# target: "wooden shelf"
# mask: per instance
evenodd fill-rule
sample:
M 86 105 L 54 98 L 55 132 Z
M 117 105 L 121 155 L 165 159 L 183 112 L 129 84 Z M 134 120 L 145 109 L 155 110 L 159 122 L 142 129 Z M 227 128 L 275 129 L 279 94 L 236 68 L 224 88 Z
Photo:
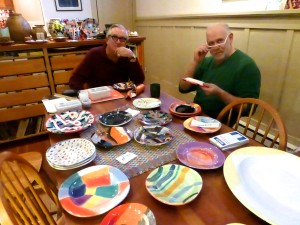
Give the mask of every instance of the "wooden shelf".
M 33 129 L 37 119 L 45 114 L 45 109 L 41 101 L 44 96 L 51 95 L 55 93 L 62 93 L 64 90 L 69 89 L 68 82 L 73 70 L 80 62 L 84 57 L 87 51 L 92 48 L 106 43 L 106 39 L 98 39 L 94 40 L 90 40 L 71 42 L 59 42 L 49 41 L 48 43 L 18 44 L 7 46 L 0 46 L 0 144 L 7 142 L 36 136 L 47 133 L 47 131 Z M 133 37 L 129 39 L 130 47 L 134 48 L 141 66 L 144 66 L 143 45 L 144 37 Z

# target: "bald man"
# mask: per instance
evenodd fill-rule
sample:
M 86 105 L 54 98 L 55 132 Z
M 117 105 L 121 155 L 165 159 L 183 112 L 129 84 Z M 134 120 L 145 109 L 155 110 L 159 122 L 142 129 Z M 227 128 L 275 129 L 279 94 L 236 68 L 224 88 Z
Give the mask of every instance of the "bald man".
M 204 113 L 211 117 L 216 118 L 219 113 L 226 105 L 239 98 L 258 98 L 259 96 L 261 83 L 261 76 L 260 71 L 253 59 L 240 50 L 234 48 L 233 45 L 234 36 L 227 24 L 218 23 L 207 27 L 206 34 L 207 43 L 205 43 L 196 48 L 194 52 L 194 57 L 186 72 L 181 78 L 179 82 L 179 91 L 182 93 L 188 93 L 194 91 L 196 91 L 194 102 L 200 105 Z M 192 78 L 205 82 L 200 84 L 193 84 L 185 80 L 186 76 Z M 210 56 L 206 55 L 210 52 Z

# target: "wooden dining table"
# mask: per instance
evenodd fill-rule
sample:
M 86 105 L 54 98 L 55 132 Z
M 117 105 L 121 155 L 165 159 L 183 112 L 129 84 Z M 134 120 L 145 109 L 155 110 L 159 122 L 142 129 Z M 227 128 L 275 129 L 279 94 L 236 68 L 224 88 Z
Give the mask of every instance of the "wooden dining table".
M 139 203 L 147 206 L 153 213 L 155 217 L 157 225 L 165 225 L 169 224 L 176 225 L 223 225 L 233 223 L 237 223 L 251 225 L 259 225 L 268 224 L 250 211 L 236 198 L 229 188 L 225 180 L 223 173 L 223 167 L 209 170 L 196 170 L 202 178 L 203 184 L 200 194 L 194 200 L 187 204 L 178 206 L 173 206 L 162 203 L 151 196 L 146 189 L 145 181 L 151 170 L 130 178 L 130 190 L 128 196 L 119 204 L 130 203 Z M 64 180 L 73 174 L 82 169 L 96 164 L 92 162 L 80 168 L 69 170 L 56 170 L 49 165 L 44 155 L 42 168 L 55 186 L 58 189 Z M 185 134 L 189 135 L 197 141 L 209 143 L 209 138 L 215 135 L 231 131 L 231 128 L 223 124 L 221 128 L 218 132 L 210 134 L 197 133 L 184 128 L 183 123 L 185 119 L 174 116 L 172 123 Z M 133 99 L 126 99 L 125 98 L 93 104 L 89 110 L 94 115 L 114 110 L 125 105 L 134 108 L 132 104 Z M 107 213 L 92 217 L 80 218 L 65 212 L 66 224 L 71 225 L 83 224 L 90 225 L 99 225 Z M 162 104 L 159 110 L 169 113 L 169 108 L 172 103 L 181 101 L 163 92 L 162 90 L 160 96 Z M 79 137 L 79 133 L 71 134 L 58 134 L 50 133 L 49 135 L 51 144 L 71 138 Z M 147 85 L 145 91 L 135 98 L 150 97 L 149 88 Z M 262 146 L 252 139 L 246 146 Z M 225 157 L 236 149 L 224 151 Z M 182 164 L 178 159 L 168 163 Z M 117 151 L 118 147 L 115 147 L 112 151 Z M 140 148 L 144 147 L 141 143 Z

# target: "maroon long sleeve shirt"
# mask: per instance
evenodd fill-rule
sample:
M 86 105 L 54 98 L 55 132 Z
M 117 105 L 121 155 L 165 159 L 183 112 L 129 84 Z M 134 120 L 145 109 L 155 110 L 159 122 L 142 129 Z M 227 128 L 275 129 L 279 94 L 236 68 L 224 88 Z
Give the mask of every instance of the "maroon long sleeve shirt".
M 87 83 L 90 88 L 102 86 L 110 86 L 116 83 L 131 81 L 138 85 L 144 82 L 145 76 L 143 71 L 138 61 L 134 62 L 130 62 L 129 58 L 121 58 L 116 62 L 111 61 L 107 56 L 105 51 L 106 45 L 101 46 L 93 48 L 89 50 L 85 57 L 79 65 L 74 71 L 69 81 L 70 88 L 77 90 L 83 90 L 83 84 Z

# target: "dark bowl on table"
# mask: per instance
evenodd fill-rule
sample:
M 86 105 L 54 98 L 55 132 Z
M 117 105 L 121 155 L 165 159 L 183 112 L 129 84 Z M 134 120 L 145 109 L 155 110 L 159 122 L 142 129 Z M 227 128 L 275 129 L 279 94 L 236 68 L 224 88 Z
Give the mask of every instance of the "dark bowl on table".
M 53 40 L 56 42 L 65 42 L 70 38 L 66 37 L 53 37 Z

